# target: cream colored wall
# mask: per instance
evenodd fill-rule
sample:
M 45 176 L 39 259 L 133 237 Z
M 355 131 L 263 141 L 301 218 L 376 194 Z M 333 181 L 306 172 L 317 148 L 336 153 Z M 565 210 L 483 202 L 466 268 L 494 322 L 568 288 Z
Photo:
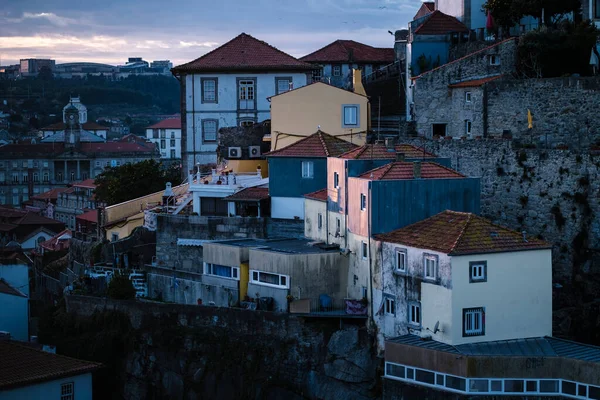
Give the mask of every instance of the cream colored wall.
M 304 229 L 306 237 L 314 240 L 325 241 L 327 240 L 327 215 L 326 202 L 305 198 L 304 201 L 305 208 L 304 219 Z M 322 226 L 319 230 L 318 223 L 318 215 L 322 214 Z
M 110 241 L 113 233 L 117 233 L 120 240 L 129 236 L 133 231 L 136 228 L 143 225 L 144 221 L 144 212 L 140 212 L 135 215 L 128 218 L 126 222 L 124 221 L 111 227 L 105 227 L 105 238 Z
M 233 160 L 227 160 L 227 169 L 232 170 L 236 173 L 253 173 L 257 172 L 257 167 L 260 165 L 263 179 L 268 177 L 268 161 L 259 159 L 241 160 Z
M 552 265 L 551 250 L 535 250 L 518 252 L 452 257 L 452 344 L 457 344 L 510 339 L 547 336 L 552 336 Z M 475 307 L 485 307 L 485 336 L 462 337 L 462 309 Z M 469 283 L 469 261 L 487 261 L 487 282 L 477 283 Z
M 452 290 L 440 285 L 436 285 L 429 283 L 421 282 L 421 314 L 422 318 L 421 322 L 423 335 L 431 335 L 435 340 L 447 343 L 451 343 L 452 325 Z M 439 331 L 434 334 L 433 331 L 438 320 L 439 322 Z
M 322 83 L 315 83 L 288 93 L 271 98 L 271 150 L 280 149 L 316 132 L 319 126 L 322 131 L 335 136 L 339 136 L 344 139 L 358 145 L 364 144 L 366 137 L 365 131 L 369 129 L 368 106 L 368 98 L 363 96 Z M 342 104 L 360 104 L 359 128 L 342 128 Z M 299 136 L 289 136 L 284 134 L 291 134 Z M 353 134 L 357 132 L 364 132 L 360 134 Z

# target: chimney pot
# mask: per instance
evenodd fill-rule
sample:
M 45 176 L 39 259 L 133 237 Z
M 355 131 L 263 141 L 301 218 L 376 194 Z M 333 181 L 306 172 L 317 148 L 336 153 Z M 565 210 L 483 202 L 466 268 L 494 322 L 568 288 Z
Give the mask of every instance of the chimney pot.
M 419 160 L 418 162 L 414 162 L 413 165 L 414 178 L 418 178 L 417 179 L 421 178 L 421 163 Z

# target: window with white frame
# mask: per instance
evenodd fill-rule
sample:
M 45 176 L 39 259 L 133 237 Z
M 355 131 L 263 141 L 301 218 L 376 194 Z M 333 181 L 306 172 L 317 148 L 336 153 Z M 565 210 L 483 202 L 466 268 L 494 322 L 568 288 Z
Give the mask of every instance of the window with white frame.
M 285 275 L 264 272 L 255 270 L 250 270 L 250 282 L 254 284 L 268 286 L 285 289 L 290 287 L 290 283 L 289 276 Z
M 465 120 L 465 131 L 466 135 L 471 135 L 472 129 L 472 121 L 470 120 Z
M 61 395 L 60 400 L 74 400 L 75 396 L 74 389 L 74 384 L 75 383 L 71 382 L 69 383 L 65 383 L 61 384 Z
M 395 256 L 396 254 L 396 261 L 395 265 L 397 273 L 398 272 L 406 272 L 407 262 L 407 250 L 405 249 L 396 249 Z
M 422 326 L 421 325 L 421 306 L 420 302 L 410 302 L 408 305 L 408 323 L 413 326 L 418 327 Z
M 465 92 L 465 102 L 467 103 L 471 103 L 472 101 L 472 93 L 470 91 L 466 91 L 468 92 Z
M 396 307 L 394 298 L 390 296 L 386 296 L 385 298 L 384 305 L 384 314 L 386 315 L 390 315 L 395 316 L 396 314 Z
M 438 257 L 433 255 L 425 254 L 423 257 L 424 271 L 424 275 L 425 279 L 435 280 L 437 277 L 437 271 Z
M 469 263 L 469 279 L 470 283 L 485 282 L 487 281 L 487 261 L 476 261 Z
M 288 91 L 292 89 L 292 79 L 290 78 L 276 78 L 276 94 L 280 94 Z
M 214 142 L 217 140 L 218 122 L 216 119 L 206 119 L 202 121 L 202 126 L 203 140 L 206 142 Z M 162 145 L 161 143 L 161 148 L 163 148 Z
M 320 82 L 322 79 L 322 72 L 323 74 L 322 68 L 318 68 L 312 71 L 312 82 Z
M 361 250 L 362 258 L 365 259 L 367 258 L 368 254 L 368 247 L 366 242 L 365 241 L 361 241 Z
M 43 167 L 46 168 L 48 168 L 48 161 L 44 161 L 43 163 Z
M 218 83 L 217 78 L 202 78 L 202 103 L 217 103 L 217 91 Z
M 366 209 L 366 195 L 361 193 L 360 198 L 360 207 L 361 211 L 367 210 Z
M 500 56 L 495 54 L 489 56 L 490 65 L 496 66 L 500 65 Z
M 318 229 L 321 230 L 323 225 L 323 216 L 320 212 L 318 215 Z
M 359 110 L 360 108 L 358 104 L 351 104 L 347 105 L 342 105 L 342 128 L 356 128 L 360 126 L 359 119 Z
M 49 174 L 48 172 L 44 172 L 43 175 L 43 180 L 44 182 L 48 182 L 49 180 Z
M 314 177 L 314 163 L 311 161 L 302 161 L 302 178 L 305 178 L 310 179 Z
M 334 188 L 339 188 L 339 174 L 336 172 L 334 172 L 333 177 L 333 182 Z
M 463 337 L 472 336 L 483 336 L 485 333 L 485 327 L 484 308 L 480 307 L 476 308 L 469 308 L 463 309 Z
M 205 275 L 210 275 L 230 279 L 239 280 L 239 267 L 234 267 L 226 266 L 210 263 L 204 262 L 204 271 Z
M 332 74 L 334 77 L 338 77 L 341 76 L 342 72 L 342 68 L 341 65 L 334 65 L 332 68 Z

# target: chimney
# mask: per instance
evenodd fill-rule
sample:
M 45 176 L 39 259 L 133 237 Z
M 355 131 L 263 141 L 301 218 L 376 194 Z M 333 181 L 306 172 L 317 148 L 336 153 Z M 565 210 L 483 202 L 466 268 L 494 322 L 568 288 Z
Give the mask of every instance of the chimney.
M 401 152 L 397 152 L 396 155 L 396 161 L 403 162 L 405 161 L 405 153 Z
M 418 179 L 421 178 L 421 162 L 419 161 L 413 163 L 413 168 L 414 178 Z

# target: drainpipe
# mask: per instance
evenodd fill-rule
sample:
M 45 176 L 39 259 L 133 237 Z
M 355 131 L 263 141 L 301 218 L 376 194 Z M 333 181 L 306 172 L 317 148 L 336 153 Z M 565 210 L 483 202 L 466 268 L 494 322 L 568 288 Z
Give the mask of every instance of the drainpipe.
M 373 306 L 373 289 L 372 280 L 373 276 L 372 271 L 371 243 L 371 232 L 372 228 L 371 223 L 372 212 L 371 214 L 372 206 L 372 181 L 368 181 L 368 202 L 367 206 L 368 210 L 368 250 L 369 276 L 369 286 L 368 286 L 370 294 L 370 320 L 372 327 L 374 323 Z

